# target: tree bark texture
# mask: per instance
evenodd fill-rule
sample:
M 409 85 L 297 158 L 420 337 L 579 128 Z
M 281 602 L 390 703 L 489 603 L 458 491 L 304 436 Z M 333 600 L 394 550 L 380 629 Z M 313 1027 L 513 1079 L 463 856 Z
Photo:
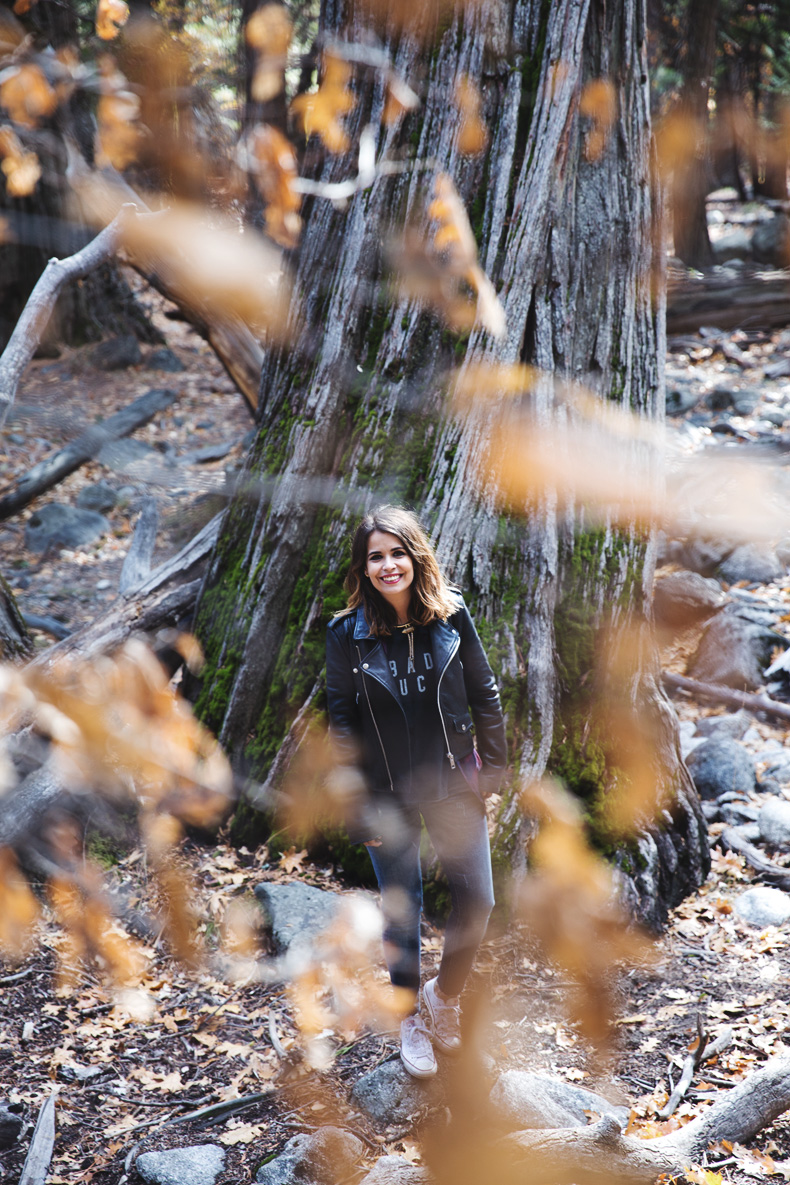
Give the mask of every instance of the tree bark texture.
M 651 545 L 637 532 L 587 522 L 547 493 L 517 514 L 503 514 L 492 484 L 482 489 L 474 474 L 499 411 L 489 403 L 453 419 L 446 414 L 446 372 L 471 362 L 532 363 L 547 373 L 582 380 L 602 398 L 651 418 L 663 416 L 664 315 L 658 211 L 653 194 L 644 4 L 607 5 L 601 0 L 510 0 L 457 13 L 429 52 L 405 38 L 390 46 L 397 71 L 423 91 L 424 103 L 397 128 L 378 131 L 377 157 L 412 152 L 454 179 L 507 316 L 507 336 L 496 342 L 477 329 L 465 340 L 388 284 L 383 247 L 407 222 L 425 231 L 431 187 L 425 170 L 381 178 L 340 212 L 319 197 L 307 200 L 295 278 L 301 336 L 295 349 L 267 354 L 261 377 L 258 439 L 247 460 L 246 486 L 231 505 L 198 602 L 196 627 L 208 658 L 196 707 L 244 770 L 263 776 L 322 667 L 327 616 L 342 605 L 349 536 L 362 506 L 389 500 L 415 505 L 432 531 L 441 560 L 467 597 L 500 682 L 517 778 L 534 778 L 553 768 L 593 807 L 611 780 L 602 738 L 589 724 L 598 631 L 607 616 L 616 625 L 644 607 L 654 565 Z M 674 713 L 662 693 L 644 630 L 637 636 L 641 675 L 627 691 L 659 737 L 659 759 L 670 808 L 620 862 L 635 914 L 653 925 L 706 874 L 707 848 L 699 807 L 676 746 Z M 459 154 L 453 91 L 460 73 L 478 84 L 491 137 L 487 152 L 474 158 Z M 588 80 L 610 79 L 617 97 L 617 115 L 599 157 L 588 151 L 589 119 L 579 114 L 580 95 Z M 360 77 L 357 107 L 346 123 L 353 139 L 367 122 L 378 128 L 383 88 Z M 516 802 L 506 796 L 498 826 L 497 855 L 508 867 L 522 848 Z M 532 395 L 532 415 L 540 425 L 555 415 L 549 378 Z M 324 0 L 321 25 L 332 35 L 344 30 L 345 11 L 332 0 Z M 355 166 L 329 157 L 318 172 L 323 180 L 341 180 Z M 310 499 L 316 477 L 338 482 L 329 504 Z

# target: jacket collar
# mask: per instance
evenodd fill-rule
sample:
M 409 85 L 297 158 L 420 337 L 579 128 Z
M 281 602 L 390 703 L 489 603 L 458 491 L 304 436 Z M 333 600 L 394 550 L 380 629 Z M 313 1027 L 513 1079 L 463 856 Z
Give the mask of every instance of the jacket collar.
M 431 641 L 435 660 L 441 670 L 455 647 L 458 635 L 456 629 L 448 623 L 439 620 L 434 622 L 431 628 Z M 358 607 L 355 612 L 353 635 L 355 641 L 366 639 L 376 642 L 380 642 L 371 632 L 362 607 Z

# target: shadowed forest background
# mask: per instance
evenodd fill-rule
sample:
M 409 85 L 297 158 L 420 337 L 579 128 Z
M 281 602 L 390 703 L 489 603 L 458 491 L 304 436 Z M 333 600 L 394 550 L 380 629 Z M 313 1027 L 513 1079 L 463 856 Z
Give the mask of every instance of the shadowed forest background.
M 6 1049 L 0 1056 L 0 1164 L 29 1181 L 136 1180 L 144 1153 L 205 1143 L 204 1121 L 225 1126 L 213 1181 L 264 1179 L 294 1131 L 329 1141 L 313 1180 L 520 1180 L 718 1180 L 782 1173 L 790 1138 L 780 1124 L 757 1149 L 748 1144 L 790 1105 L 780 985 L 787 982 L 780 920 L 751 930 L 731 902 L 752 877 L 786 896 L 788 839 L 760 813 L 785 804 L 787 526 L 785 403 L 790 365 L 790 3 L 557 0 L 284 5 L 20 1 L 0 9 L 0 395 L 4 481 L 0 494 L 0 636 L 4 747 L 0 769 L 0 939 Z M 509 778 L 488 806 L 500 908 L 468 1011 L 469 1053 L 436 1096 L 408 1097 L 396 1125 L 373 1119 L 352 1091 L 365 1075 L 388 1069 L 395 1014 L 381 972 L 366 856 L 342 824 L 359 777 L 338 763 L 326 733 L 323 661 L 326 622 L 343 606 L 349 536 L 362 512 L 386 500 L 418 511 L 450 576 L 464 591 L 500 684 L 509 740 Z M 556 1066 L 519 1028 L 541 1010 L 568 1082 L 600 1089 L 578 1126 L 525 1121 L 503 1076 Z M 268 886 L 306 885 L 337 898 L 330 926 L 297 959 L 273 930 Z M 753 772 L 710 791 L 696 750 L 725 707 L 752 715 L 727 735 Z M 679 1109 L 650 1028 L 656 1010 L 671 1008 L 670 1043 L 680 1069 L 690 1039 L 710 1081 Z M 439 928 L 448 904 L 440 867 L 425 849 L 426 905 Z M 762 1040 L 755 1053 L 729 1022 L 735 1015 Z M 515 1108 L 506 1134 L 487 1108 L 498 1110 Z M 749 993 L 749 961 L 769 994 Z M 32 1089 L 20 1095 L 19 1065 L 30 1065 Z M 392 1121 L 402 1085 L 387 1078 Z M 704 645 L 731 664 L 705 664 Z

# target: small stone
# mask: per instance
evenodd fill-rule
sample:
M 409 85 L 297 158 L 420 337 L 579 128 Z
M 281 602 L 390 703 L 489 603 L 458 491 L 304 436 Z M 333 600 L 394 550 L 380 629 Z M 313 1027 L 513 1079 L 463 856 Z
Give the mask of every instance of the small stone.
M 760 413 L 760 419 L 769 423 L 777 427 L 782 427 L 785 423 L 788 417 L 785 410 L 777 408 L 763 409 Z
M 747 890 L 735 900 L 734 909 L 739 918 L 748 924 L 762 929 L 768 926 L 778 926 L 784 924 L 790 917 L 790 895 L 774 888 L 758 886 Z
M 752 237 L 752 251 L 755 262 L 764 263 L 780 268 L 784 268 L 790 265 L 790 221 L 786 214 L 778 213 L 772 218 L 758 225 Z
M 774 778 L 784 785 L 790 783 L 790 753 L 784 750 L 779 753 L 771 754 L 768 761 L 763 770 L 763 777 L 769 780 Z
M 700 799 L 713 800 L 728 792 L 747 794 L 756 788 L 756 775 L 753 761 L 744 748 L 737 742 L 727 737 L 715 737 L 707 740 L 690 754 L 687 764 Z
M 23 1118 L 4 1105 L 0 1105 L 0 1149 L 10 1148 L 18 1139 L 23 1126 Z
M 718 583 L 695 572 L 681 570 L 659 576 L 655 582 L 653 598 L 654 611 L 658 622 L 669 626 L 682 628 L 710 617 L 726 604 L 726 596 Z
M 143 361 L 138 341 L 133 334 L 125 334 L 116 337 L 110 338 L 100 344 L 92 351 L 91 362 L 98 370 L 111 371 L 138 365 Z
M 215 422 L 212 420 L 200 420 L 202 421 L 197 421 L 195 427 L 199 430 L 210 430 L 215 426 Z
M 668 415 L 684 415 L 699 403 L 700 394 L 699 386 L 682 383 L 676 381 L 667 385 L 666 398 L 666 410 Z
M 734 548 L 718 567 L 718 576 L 729 584 L 735 584 L 742 580 L 764 584 L 776 579 L 783 574 L 783 566 L 773 550 L 747 543 Z
M 411 1077 L 399 1061 L 392 1060 L 383 1063 L 357 1080 L 351 1092 L 352 1104 L 380 1127 L 408 1123 L 413 1116 L 424 1109 L 428 1103 L 435 1107 L 440 1106 L 443 1095 L 439 1077 L 419 1081 Z
M 332 1185 L 353 1178 L 364 1153 L 364 1146 L 359 1139 L 343 1129 L 327 1125 L 311 1135 L 301 1134 L 290 1139 L 281 1154 L 258 1170 L 255 1180 L 262 1185 L 293 1185 L 296 1181 L 305 1185 Z
M 110 588 L 112 583 L 110 580 L 105 578 L 97 582 L 96 587 L 97 591 L 104 591 Z
M 720 386 L 716 386 L 706 394 L 704 402 L 711 410 L 719 411 L 731 408 L 737 392 L 728 387 Z
M 790 844 L 790 802 L 782 798 L 771 799 L 763 805 L 759 812 L 758 820 L 761 838 L 775 848 L 787 848 Z
M 104 514 L 110 511 L 118 504 L 118 493 L 105 482 L 101 481 L 84 487 L 77 496 L 76 505 L 83 509 L 91 510 Z
M 145 364 L 146 368 L 172 373 L 184 372 L 186 368 L 177 355 L 170 349 L 166 347 L 154 350 L 148 357 Z
M 711 716 L 697 720 L 696 731 L 699 735 L 707 737 L 720 736 L 725 736 L 735 740 L 742 739 L 750 724 L 750 715 L 742 709 L 735 713 Z
M 428 1185 L 430 1175 L 428 1170 L 414 1165 L 404 1157 L 397 1155 L 387 1155 L 378 1160 L 371 1171 L 363 1178 L 359 1185 Z
M 225 1152 L 219 1145 L 206 1144 L 155 1152 L 142 1153 L 135 1161 L 135 1169 L 149 1185 L 214 1185 L 224 1166 Z
M 760 402 L 760 398 L 757 393 L 750 391 L 740 391 L 734 399 L 733 404 L 733 408 L 737 415 L 744 417 L 752 414 L 755 410 Z
M 110 530 L 109 521 L 102 515 L 90 510 L 85 510 L 57 503 L 48 503 L 35 512 L 27 522 L 25 530 L 25 547 L 36 554 L 42 554 L 51 548 L 75 548 L 93 541 Z
M 339 895 L 299 882 L 289 884 L 262 883 L 255 887 L 254 892 L 269 921 L 272 942 L 275 953 L 284 955 L 292 947 L 309 947 L 332 922 L 339 906 Z

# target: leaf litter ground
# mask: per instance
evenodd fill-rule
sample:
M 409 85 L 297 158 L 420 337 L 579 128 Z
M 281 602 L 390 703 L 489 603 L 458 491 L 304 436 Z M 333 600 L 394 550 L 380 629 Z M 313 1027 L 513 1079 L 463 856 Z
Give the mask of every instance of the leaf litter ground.
M 335 1036 L 333 1064 L 321 1073 L 306 1067 L 283 986 L 230 984 L 209 970 L 188 974 L 156 942 L 148 941 L 144 996 L 118 1001 L 89 969 L 74 988 L 59 988 L 56 972 L 60 935 L 45 923 L 36 951 L 24 964 L 0 968 L 0 1099 L 19 1111 L 27 1124 L 19 1143 L 0 1154 L 0 1181 L 18 1179 L 38 1109 L 51 1090 L 57 1091 L 57 1139 L 49 1183 L 93 1182 L 104 1185 L 135 1177 L 132 1161 L 142 1151 L 219 1140 L 228 1153 L 221 1182 L 245 1182 L 294 1135 L 334 1121 L 361 1136 L 373 1160 L 387 1150 L 420 1160 L 420 1126 L 377 1132 L 348 1102 L 349 1088 L 361 1075 L 398 1052 L 394 1034 L 362 1034 L 355 1041 Z M 477 983 L 488 1003 L 482 1031 L 494 1074 L 513 1067 L 543 1071 L 602 1092 L 632 1108 L 632 1131 L 649 1137 L 686 1120 L 785 1047 L 790 971 L 786 929 L 750 930 L 733 913 L 732 901 L 754 878 L 739 856 L 715 854 L 712 874 L 700 893 L 675 910 L 666 934 L 657 944 L 659 963 L 618 973 L 617 1048 L 608 1072 L 595 1067 L 563 1009 L 564 989 L 559 972 L 541 963 L 526 933 L 495 929 L 479 960 Z M 179 403 L 135 434 L 176 464 L 169 479 L 154 487 L 165 523 L 158 559 L 181 545 L 180 523 L 200 525 L 201 503 L 221 489 L 226 459 L 197 469 L 178 461 L 200 445 L 238 441 L 251 425 L 249 414 L 208 348 L 185 326 L 167 321 L 160 298 L 148 296 L 171 345 L 188 369 L 178 376 L 135 369 L 111 376 L 91 369 L 88 351 L 65 351 L 58 361 L 34 363 L 19 396 L 25 414 L 5 428 L 1 445 L 6 475 L 17 478 L 52 447 L 78 434 L 99 414 L 106 417 L 151 385 L 179 389 Z M 134 520 L 133 500 L 111 513 L 112 534 L 94 545 L 43 558 L 24 552 L 23 522 L 42 502 L 73 500 L 86 483 L 102 478 L 150 494 L 150 484 L 91 463 L 0 528 L 0 560 L 25 611 L 52 614 L 76 628 L 112 603 Z M 212 952 L 226 906 L 265 879 L 297 879 L 326 888 L 343 888 L 333 868 L 316 868 L 294 854 L 270 866 L 265 849 L 255 853 L 189 843 L 184 852 L 200 894 L 205 949 Z M 787 335 L 738 337 L 738 366 L 699 335 L 690 337 L 670 354 L 670 378 L 682 375 L 703 390 L 725 381 L 761 380 L 760 368 L 788 349 Z M 746 1148 L 711 1152 L 708 1181 L 790 1176 L 790 1119 L 783 1117 Z M 704 1066 L 674 1117 L 662 1124 L 657 1117 L 700 1024 L 714 1036 L 727 1024 L 733 1028 L 733 1044 L 711 1065 Z M 122 855 L 107 871 L 130 905 L 145 904 L 148 889 L 144 860 L 136 851 Z M 206 1121 L 173 1122 L 190 1111 L 252 1094 L 265 1096 L 243 1110 Z M 425 975 L 433 973 L 441 947 L 441 932 L 426 923 Z M 693 633 L 675 641 L 665 665 L 679 670 L 696 639 Z M 744 439 L 764 437 L 768 427 L 741 417 L 736 426 Z M 755 722 L 762 737 L 786 743 L 786 730 Z M 677 705 L 685 720 L 712 712 L 685 700 Z M 790 394 L 790 384 L 762 383 L 777 403 Z M 765 596 L 790 600 L 785 581 L 766 588 Z

